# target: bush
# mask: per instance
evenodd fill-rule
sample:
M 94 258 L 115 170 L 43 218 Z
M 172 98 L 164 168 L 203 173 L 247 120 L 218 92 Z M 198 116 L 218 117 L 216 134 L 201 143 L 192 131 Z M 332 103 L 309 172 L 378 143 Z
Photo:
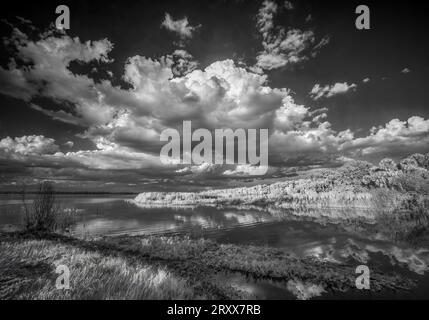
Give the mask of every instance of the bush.
M 366 176 L 362 179 L 362 183 L 365 187 L 370 188 L 392 188 L 399 189 L 401 188 L 396 188 L 397 183 L 396 180 L 399 171 L 395 171 L 389 170 L 387 171 L 376 171 Z
M 383 158 L 379 163 L 379 168 L 385 171 L 393 171 L 397 170 L 397 166 L 394 160 L 393 160 L 389 158 Z
M 407 158 L 414 159 L 419 167 L 425 167 L 426 158 L 425 157 L 423 154 L 415 153 Z
M 429 195 L 429 180 L 425 176 L 423 171 L 423 173 L 417 170 L 411 172 L 399 174 L 395 179 L 395 184 L 400 189 L 407 192 L 416 192 L 425 195 Z
M 407 157 L 409 158 L 402 159 L 399 164 L 399 167 L 402 171 L 406 172 L 414 170 L 418 168 L 420 166 L 414 157 Z
M 362 179 L 366 176 L 370 174 L 374 166 L 370 163 L 363 161 L 354 161 L 347 163 L 337 171 L 340 173 L 340 183 L 345 182 L 355 185 L 361 185 Z
M 24 200 L 25 214 L 24 218 L 25 230 L 30 231 L 53 232 L 56 228 L 59 209 L 56 201 L 54 189 L 52 183 L 45 181 L 39 185 L 38 189 L 38 193 L 35 199 L 32 204 L 32 208 L 28 208 L 25 202 L 25 192 L 24 195 Z

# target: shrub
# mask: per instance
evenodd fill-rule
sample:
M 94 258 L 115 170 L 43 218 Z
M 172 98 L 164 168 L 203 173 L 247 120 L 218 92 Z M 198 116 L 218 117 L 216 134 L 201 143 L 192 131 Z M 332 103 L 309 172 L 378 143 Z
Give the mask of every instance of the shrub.
M 411 171 L 419 167 L 418 163 L 415 158 L 411 157 L 407 157 L 407 158 L 401 160 L 399 164 L 399 168 L 403 171 L 406 172 Z
M 409 192 L 416 192 L 425 195 L 429 195 L 429 180 L 425 176 L 424 172 L 421 172 L 418 170 L 410 172 L 399 174 L 395 179 L 394 184 L 398 186 L 398 188 L 404 191 Z
M 393 171 L 397 170 L 397 165 L 394 160 L 393 160 L 389 158 L 383 158 L 379 163 L 379 168 L 385 171 Z
M 34 231 L 51 232 L 55 230 L 57 222 L 57 218 L 59 210 L 56 200 L 55 195 L 54 189 L 52 183 L 45 181 L 40 184 L 38 188 L 38 193 L 32 204 L 32 207 L 29 209 L 25 203 L 25 197 L 24 200 L 25 214 L 24 219 L 25 229 L 28 231 Z
M 419 167 L 424 167 L 425 165 L 426 159 L 424 155 L 423 154 L 415 153 L 407 158 L 414 159 Z
M 339 177 L 335 182 L 334 180 L 334 185 L 342 185 L 346 184 L 355 186 L 356 187 L 364 186 L 364 180 L 363 182 L 364 177 L 370 175 L 373 170 L 374 166 L 370 163 L 363 161 L 352 161 L 347 163 L 342 167 L 338 169 Z
M 390 188 L 401 189 L 399 188 L 394 188 L 397 184 L 396 179 L 397 176 L 399 171 L 394 171 L 388 170 L 390 171 L 376 171 L 366 176 L 362 179 L 362 183 L 365 187 L 370 188 Z

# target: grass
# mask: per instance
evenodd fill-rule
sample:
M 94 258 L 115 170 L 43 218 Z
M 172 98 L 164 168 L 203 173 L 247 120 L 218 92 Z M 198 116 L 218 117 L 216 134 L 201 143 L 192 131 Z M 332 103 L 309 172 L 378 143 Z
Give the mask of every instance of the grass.
M 25 189 L 22 194 L 22 203 L 24 211 L 23 222 L 25 230 L 29 232 L 44 232 L 67 231 L 75 224 L 77 216 L 77 210 L 72 208 L 62 209 L 56 198 L 56 193 L 52 183 L 48 181 L 44 181 L 38 185 L 38 192 L 35 198 L 30 205 L 27 205 L 26 200 L 26 194 Z
M 0 235 L 0 299 L 238 299 L 259 298 L 248 292 L 244 292 L 219 278 L 219 274 L 226 273 L 240 274 L 248 279 L 264 279 L 287 285 L 288 289 L 299 298 L 307 297 L 302 292 L 303 288 L 309 288 L 314 291 L 339 293 L 350 290 L 355 290 L 355 267 L 309 258 L 295 258 L 280 250 L 266 247 L 226 245 L 218 244 L 209 240 L 178 237 L 148 237 L 144 238 L 127 236 L 92 240 L 83 240 L 51 234 L 8 233 Z M 371 290 L 407 290 L 413 287 L 413 282 L 397 275 L 388 275 L 372 270 L 371 279 Z M 70 270 L 70 290 L 56 290 L 55 285 L 56 274 L 55 269 L 58 264 L 66 264 Z
M 162 267 L 152 266 L 146 263 L 132 262 L 122 257 L 105 255 L 101 252 L 86 250 L 76 246 L 40 239 L 35 240 L 9 241 L 0 242 L 0 279 L 0 299 L 124 299 L 186 299 L 205 298 L 196 294 L 188 282 L 182 278 L 174 275 Z M 55 281 L 58 275 L 55 271 L 57 265 L 66 265 L 70 270 L 70 290 L 58 290 L 55 286 Z

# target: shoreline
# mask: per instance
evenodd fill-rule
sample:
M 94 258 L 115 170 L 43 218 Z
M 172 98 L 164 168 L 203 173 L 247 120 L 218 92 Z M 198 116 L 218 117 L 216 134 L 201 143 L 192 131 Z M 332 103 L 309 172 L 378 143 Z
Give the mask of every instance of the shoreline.
M 53 286 L 55 277 L 54 266 L 60 263 L 69 263 L 75 274 L 87 280 L 89 272 L 93 277 L 90 283 L 85 283 L 85 288 L 95 287 L 93 295 L 104 295 L 98 298 L 107 298 L 112 292 L 101 293 L 106 284 L 98 283 L 96 279 L 109 269 L 107 261 L 118 263 L 122 268 L 140 265 L 139 269 L 163 270 L 165 276 L 181 284 L 183 292 L 187 293 L 186 299 L 250 299 L 259 298 L 232 286 L 226 281 L 222 282 L 218 277 L 224 273 L 237 274 L 247 279 L 271 281 L 283 286 L 299 299 L 308 299 L 327 293 L 341 295 L 350 291 L 356 291 L 354 266 L 334 263 L 310 258 L 296 258 L 279 249 L 246 245 L 219 244 L 210 240 L 173 236 L 153 236 L 149 237 L 135 236 L 122 236 L 85 240 L 53 234 L 32 234 L 22 232 L 0 233 L 0 246 L 2 253 L 0 261 L 2 284 L 12 270 L 17 277 L 12 283 L 23 282 L 14 292 L 2 297 L 14 299 L 27 298 L 81 299 L 80 283 L 71 281 L 75 289 L 67 293 L 44 292 L 48 286 Z M 415 282 L 399 275 L 386 275 L 374 270 L 371 276 L 371 293 L 386 291 L 407 291 L 415 286 Z M 40 275 L 42 284 L 35 285 L 27 282 L 29 275 L 17 273 L 15 269 L 26 268 L 25 264 L 37 265 L 43 261 L 45 270 Z M 112 281 L 122 273 L 118 268 L 112 275 Z M 0 292 L 11 291 L 6 282 L 6 288 L 3 283 Z M 131 273 L 120 283 L 133 279 Z M 126 295 L 112 298 L 126 299 L 133 297 Z M 176 296 L 171 298 L 185 298 L 175 291 Z M 94 259 L 104 262 L 94 266 Z M 86 293 L 91 299 L 91 293 Z M 171 294 L 166 290 L 165 295 Z

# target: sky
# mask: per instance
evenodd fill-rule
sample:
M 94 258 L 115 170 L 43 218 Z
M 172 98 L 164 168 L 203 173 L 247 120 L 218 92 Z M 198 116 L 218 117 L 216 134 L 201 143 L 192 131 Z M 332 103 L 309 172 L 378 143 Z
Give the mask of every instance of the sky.
M 353 158 L 376 163 L 387 156 L 397 160 L 409 154 L 429 152 L 429 93 L 427 81 L 429 56 L 427 6 L 424 2 L 365 1 L 370 10 L 370 30 L 357 30 L 355 9 L 362 1 L 243 1 L 175 1 L 62 1 L 70 10 L 70 29 L 59 31 L 54 26 L 56 2 L 47 0 L 40 3 L 16 1 L 7 5 L 0 15 L 0 190 L 19 190 L 24 185 L 30 186 L 44 180 L 52 180 L 60 190 L 123 191 L 187 190 L 215 187 L 227 187 L 281 178 L 296 170 L 337 166 Z M 248 165 L 215 165 L 208 163 L 198 165 L 164 164 L 160 162 L 160 133 L 169 127 L 179 130 L 186 119 L 192 121 L 192 127 L 213 130 L 220 128 L 269 129 L 269 168 L 264 176 L 255 175 L 255 167 Z

